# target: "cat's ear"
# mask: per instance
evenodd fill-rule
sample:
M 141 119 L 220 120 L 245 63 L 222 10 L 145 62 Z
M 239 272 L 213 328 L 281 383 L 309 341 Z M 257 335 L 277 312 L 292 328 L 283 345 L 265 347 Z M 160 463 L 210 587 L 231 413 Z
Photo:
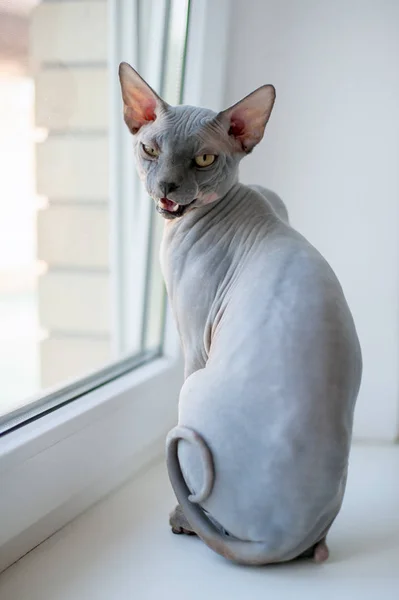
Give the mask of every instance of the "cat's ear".
M 122 62 L 119 68 L 119 75 L 124 105 L 124 119 L 131 132 L 134 134 L 138 132 L 142 126 L 156 120 L 160 113 L 166 110 L 168 106 L 128 63 Z
M 227 130 L 230 137 L 232 137 L 239 150 L 248 153 L 260 142 L 263 137 L 265 128 L 270 116 L 275 100 L 275 88 L 271 85 L 264 85 L 256 90 L 234 105 L 218 114 L 217 118 Z

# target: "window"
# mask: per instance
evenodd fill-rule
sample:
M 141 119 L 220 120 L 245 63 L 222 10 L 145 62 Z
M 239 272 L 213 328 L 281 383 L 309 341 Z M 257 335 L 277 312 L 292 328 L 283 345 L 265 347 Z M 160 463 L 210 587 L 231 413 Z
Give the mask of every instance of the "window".
M 147 80 L 172 104 L 181 101 L 189 0 L 121 2 L 114 0 L 66 0 L 62 2 L 31 0 L 20 0 L 14 3 L 3 3 L 1 21 L 5 43 L 0 50 L 0 281 L 0 426 L 4 431 L 49 407 L 53 407 L 79 394 L 79 379 L 90 374 L 89 382 L 81 381 L 86 389 L 106 379 L 162 352 L 165 295 L 156 255 L 163 226 L 135 175 L 129 135 L 123 124 L 117 69 L 118 58 L 130 60 Z M 106 366 L 101 376 L 97 370 Z
M 7 265 L 0 263 L 0 320 L 8 326 L 8 338 L 0 331 L 3 372 L 8 375 L 7 394 L 0 378 L 0 571 L 124 481 L 150 461 L 162 455 L 166 433 L 176 423 L 177 403 L 183 372 L 178 338 L 169 312 L 158 267 L 158 245 L 162 226 L 135 175 L 130 134 L 124 124 L 117 71 L 120 60 L 129 61 L 168 101 L 222 108 L 229 0 L 42 0 L 0 0 L 0 45 L 1 81 L 14 82 L 22 95 L 18 133 L 11 116 L 17 104 L 15 99 L 8 103 L 9 115 L 0 140 L 1 155 L 10 161 L 12 144 L 22 143 L 16 177 L 0 163 L 0 211 L 13 211 L 0 244 L 7 243 Z M 22 290 L 29 308 L 13 300 L 8 304 L 15 317 L 6 314 L 3 301 L 17 295 L 15 257 L 30 268 L 30 288 Z M 47 345 L 48 370 L 42 355 L 42 343 L 57 340 L 62 329 L 64 347 L 52 369 L 49 365 L 56 355 L 56 347 Z M 4 181 L 13 186 L 14 202 L 20 202 L 20 211 L 4 199 Z M 25 254 L 18 254 L 17 234 L 23 239 Z M 83 341 L 79 353 L 73 343 Z M 21 169 L 31 174 L 23 181 Z M 39 87 L 45 85 L 42 98 Z

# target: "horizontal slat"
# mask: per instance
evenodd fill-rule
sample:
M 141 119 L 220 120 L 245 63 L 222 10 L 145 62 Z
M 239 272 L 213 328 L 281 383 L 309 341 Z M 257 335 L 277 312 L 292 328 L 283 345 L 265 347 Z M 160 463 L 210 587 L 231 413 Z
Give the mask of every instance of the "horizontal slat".
M 38 212 L 37 224 L 38 246 L 38 257 L 51 266 L 75 266 L 98 267 L 109 267 L 109 230 L 108 209 L 99 207 L 75 206 L 52 206 Z
M 105 1 L 74 1 L 70 2 L 42 3 L 34 11 L 31 25 L 31 52 L 35 60 L 48 62 L 53 61 L 75 62 L 102 61 L 107 61 L 107 7 Z
M 71 338 L 67 337 L 53 338 L 51 337 L 42 341 L 40 345 L 41 381 L 42 387 L 50 387 L 62 384 L 69 379 L 82 376 L 94 370 L 103 366 L 111 360 L 111 344 L 110 339 Z
M 35 77 L 36 91 L 36 126 L 57 130 L 106 130 L 108 126 L 108 101 L 107 68 L 69 68 L 65 66 L 38 71 Z
M 109 294 L 110 278 L 109 274 L 86 271 L 81 272 L 50 271 L 39 279 L 38 287 L 40 324 L 44 329 L 67 333 L 100 334 L 109 334 L 111 320 Z
M 108 144 L 106 138 L 95 138 L 51 137 L 36 146 L 36 159 L 37 193 L 55 199 L 71 199 L 76 198 L 86 200 L 106 199 L 108 195 Z

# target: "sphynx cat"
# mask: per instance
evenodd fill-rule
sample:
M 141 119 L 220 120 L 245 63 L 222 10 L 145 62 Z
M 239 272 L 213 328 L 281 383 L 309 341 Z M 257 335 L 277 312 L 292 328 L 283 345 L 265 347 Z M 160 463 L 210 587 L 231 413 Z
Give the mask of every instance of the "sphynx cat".
M 325 538 L 341 507 L 346 485 L 354 409 L 362 376 L 361 351 L 352 317 L 337 277 L 321 254 L 289 224 L 286 208 L 277 195 L 261 187 L 241 185 L 238 178 L 239 163 L 261 140 L 275 100 L 274 86 L 265 85 L 219 114 L 204 108 L 168 105 L 127 63 L 121 63 L 120 72 L 125 122 L 132 133 L 138 171 L 160 214 L 166 219 L 160 255 L 162 269 L 185 357 L 185 380 L 180 394 L 178 425 L 169 433 L 167 441 L 167 463 L 170 480 L 180 504 L 170 518 L 174 532 L 196 533 L 212 550 L 237 563 L 257 565 L 286 561 L 302 556 L 312 556 L 320 563 L 329 556 Z

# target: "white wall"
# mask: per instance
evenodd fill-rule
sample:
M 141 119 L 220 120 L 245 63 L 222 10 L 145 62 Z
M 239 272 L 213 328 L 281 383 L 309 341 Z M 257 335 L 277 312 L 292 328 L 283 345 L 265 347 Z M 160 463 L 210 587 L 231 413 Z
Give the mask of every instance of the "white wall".
M 356 321 L 364 355 L 364 377 L 356 415 L 355 437 L 390 440 L 398 436 L 398 389 L 399 197 L 399 3 L 395 0 L 264 0 L 233 0 L 225 104 L 235 101 L 262 83 L 273 83 L 277 89 L 277 100 L 264 142 L 242 166 L 242 181 L 267 185 L 278 192 L 287 203 L 293 224 L 313 242 L 330 262 L 341 280 Z

